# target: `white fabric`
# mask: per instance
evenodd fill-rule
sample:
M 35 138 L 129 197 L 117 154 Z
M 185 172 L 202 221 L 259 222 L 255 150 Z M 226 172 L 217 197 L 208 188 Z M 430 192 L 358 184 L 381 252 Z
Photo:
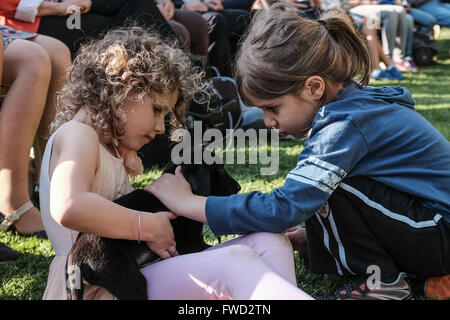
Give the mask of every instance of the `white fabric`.
M 34 23 L 37 15 L 39 6 L 40 6 L 43 1 L 44 0 L 21 0 L 18 5 L 16 9 L 15 18 L 26 22 Z
M 43 159 L 41 168 L 40 187 L 40 202 L 42 218 L 45 229 L 53 247 L 56 255 L 51 265 L 46 290 L 44 294 L 44 299 L 66 299 L 65 280 L 65 265 L 67 256 L 78 235 L 77 231 L 71 230 L 59 224 L 52 216 L 50 212 L 50 190 L 49 167 L 50 159 L 54 137 L 64 128 L 70 130 L 67 126 L 84 125 L 75 121 L 69 121 L 60 127 L 50 138 L 47 144 Z M 115 157 L 111 154 L 100 144 L 100 163 L 97 172 L 95 173 L 92 191 L 110 200 L 112 200 L 132 191 L 127 173 L 123 164 L 123 160 Z
M 412 227 L 417 229 L 437 226 L 438 221 L 443 217 L 437 213 L 432 220 L 429 220 L 417 222 L 404 215 L 397 213 L 391 211 L 384 207 L 380 204 L 370 199 L 365 195 L 361 192 L 347 184 L 341 182 L 340 187 L 343 189 L 355 195 L 356 196 L 369 206 L 379 211 L 390 218 L 407 224 Z

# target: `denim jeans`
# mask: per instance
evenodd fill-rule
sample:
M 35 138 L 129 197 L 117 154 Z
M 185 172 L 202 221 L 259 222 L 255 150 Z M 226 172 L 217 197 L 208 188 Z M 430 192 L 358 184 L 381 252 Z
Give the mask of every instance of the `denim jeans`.
M 412 56 L 413 47 L 414 29 L 414 19 L 412 15 L 411 14 L 407 14 L 406 16 L 407 28 L 406 46 L 405 51 L 405 56 Z
M 383 49 L 384 53 L 391 59 L 393 58 L 394 50 L 397 47 L 396 42 L 396 38 L 398 38 L 400 42 L 398 48 L 400 52 L 398 58 L 403 59 L 406 54 L 407 26 L 406 15 L 406 11 L 402 6 L 396 5 L 361 5 L 352 8 L 350 11 L 351 14 L 357 14 L 363 16 L 376 22 L 376 27 L 379 28 L 378 24 L 381 22 L 381 34 Z
M 250 11 L 252 5 L 254 1 L 252 0 L 225 0 L 223 3 L 223 7 L 226 9 L 240 9 Z
M 432 15 L 436 18 L 437 22 L 440 26 L 443 26 L 450 27 L 450 4 L 446 3 L 441 3 L 437 0 L 432 0 L 428 2 L 419 7 L 419 9 L 424 11 Z
M 414 18 L 414 22 L 418 23 L 420 25 L 418 31 L 427 34 L 431 32 L 434 25 L 437 24 L 436 18 L 432 15 L 422 10 L 415 8 L 411 8 L 409 14 Z

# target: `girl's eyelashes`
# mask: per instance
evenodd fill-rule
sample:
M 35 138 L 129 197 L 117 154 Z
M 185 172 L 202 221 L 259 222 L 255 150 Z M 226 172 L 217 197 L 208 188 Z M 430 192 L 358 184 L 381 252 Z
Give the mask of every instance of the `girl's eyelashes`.
M 162 113 L 162 111 L 163 111 L 161 107 L 157 106 L 153 106 L 154 112 L 157 113 Z
M 278 110 L 279 106 L 277 105 L 273 106 L 266 106 L 263 108 L 267 110 L 268 111 L 272 111 L 270 112 L 276 113 Z

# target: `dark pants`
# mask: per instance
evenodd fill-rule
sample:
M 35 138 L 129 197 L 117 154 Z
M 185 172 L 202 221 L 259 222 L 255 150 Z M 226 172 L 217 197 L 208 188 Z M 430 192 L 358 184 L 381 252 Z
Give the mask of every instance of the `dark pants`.
M 67 45 L 74 57 L 82 43 L 86 42 L 90 38 L 94 38 L 98 37 L 104 32 L 112 28 L 126 25 L 130 23 L 145 27 L 152 27 L 164 37 L 171 39 L 176 39 L 177 37 L 174 32 L 161 14 L 159 10 L 151 0 L 93 0 L 91 10 L 87 13 L 81 15 L 81 29 L 68 29 L 66 24 L 68 16 L 46 16 L 42 17 L 38 31 L 38 33 L 59 39 Z
M 223 3 L 223 7 L 226 9 L 240 9 L 248 11 L 250 11 L 252 6 L 254 2 L 254 0 L 225 0 Z
M 173 20 L 183 25 L 187 30 L 189 34 L 190 50 L 192 54 L 204 56 L 206 57 L 208 54 L 209 40 L 208 25 L 201 15 L 197 12 L 182 10 L 175 10 Z
M 371 179 L 359 177 L 352 177 L 344 180 L 330 198 L 326 205 L 306 222 L 310 268 L 311 272 L 346 275 L 367 275 L 367 268 L 372 265 L 380 267 L 381 281 L 387 283 L 395 281 L 400 271 L 423 277 L 443 276 L 450 273 L 450 225 L 443 217 L 420 204 L 417 198 L 393 189 Z
M 233 60 L 236 54 L 238 47 L 238 43 L 244 34 L 250 24 L 251 19 L 249 14 L 246 10 L 229 9 L 225 9 L 219 12 L 212 11 L 204 12 L 200 12 L 208 23 L 209 29 L 210 48 L 208 57 L 210 65 L 217 67 L 222 76 L 232 76 L 233 64 Z

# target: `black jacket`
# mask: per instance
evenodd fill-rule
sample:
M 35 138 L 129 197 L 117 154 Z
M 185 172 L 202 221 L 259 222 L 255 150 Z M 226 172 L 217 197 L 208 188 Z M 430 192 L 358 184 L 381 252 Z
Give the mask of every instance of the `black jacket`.
M 184 1 L 182 0 L 172 0 L 173 5 L 174 3 L 175 8 L 179 8 L 177 9 L 181 8 L 184 3 Z

